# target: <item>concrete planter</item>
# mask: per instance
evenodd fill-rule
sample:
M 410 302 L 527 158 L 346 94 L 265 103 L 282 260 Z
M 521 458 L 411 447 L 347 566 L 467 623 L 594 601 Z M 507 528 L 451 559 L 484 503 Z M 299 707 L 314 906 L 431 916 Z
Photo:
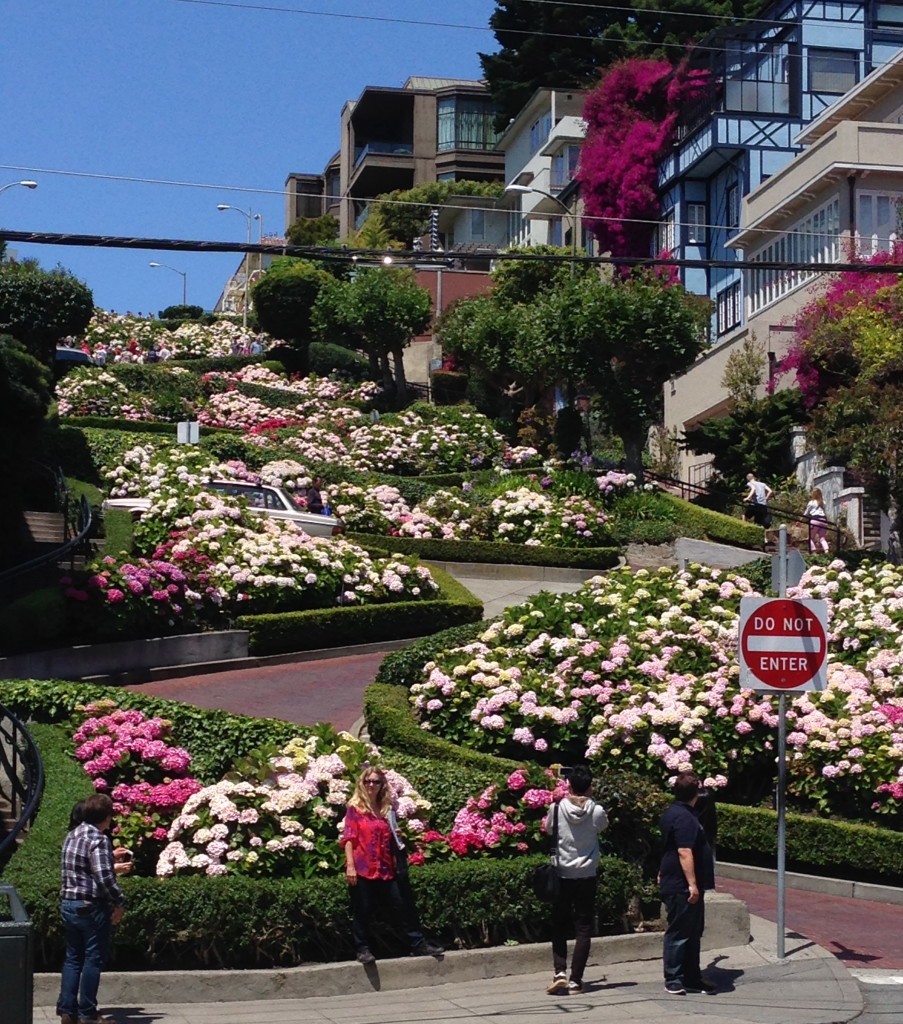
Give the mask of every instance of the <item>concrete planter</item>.
M 32 652 L 0 659 L 0 679 L 46 679 L 87 680 L 97 676 L 111 677 L 114 682 L 117 676 L 161 667 L 234 660 L 248 657 L 248 632 L 241 629 L 211 633 L 201 633 Z

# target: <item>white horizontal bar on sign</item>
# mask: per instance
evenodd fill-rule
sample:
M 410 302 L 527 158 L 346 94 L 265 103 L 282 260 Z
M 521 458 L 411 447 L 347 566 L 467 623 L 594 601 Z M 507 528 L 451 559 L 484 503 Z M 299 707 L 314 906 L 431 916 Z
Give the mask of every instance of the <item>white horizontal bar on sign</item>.
M 756 635 L 747 637 L 746 644 L 748 650 L 772 653 L 796 653 L 800 652 L 811 653 L 822 651 L 821 637 L 801 636 L 772 636 Z

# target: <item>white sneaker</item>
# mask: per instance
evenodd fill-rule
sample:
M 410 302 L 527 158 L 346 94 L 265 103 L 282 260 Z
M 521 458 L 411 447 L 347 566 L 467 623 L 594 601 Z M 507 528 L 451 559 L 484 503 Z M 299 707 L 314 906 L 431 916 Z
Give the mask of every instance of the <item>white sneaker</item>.
M 547 989 L 547 994 L 566 994 L 569 990 L 569 986 L 566 974 L 560 973 L 555 975 L 552 982 Z

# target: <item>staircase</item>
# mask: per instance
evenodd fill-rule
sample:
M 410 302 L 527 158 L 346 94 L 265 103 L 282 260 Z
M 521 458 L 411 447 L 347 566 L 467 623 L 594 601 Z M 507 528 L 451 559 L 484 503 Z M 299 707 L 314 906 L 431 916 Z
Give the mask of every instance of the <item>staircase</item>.
M 67 539 L 65 522 L 63 514 L 59 512 L 47 512 L 25 511 L 23 515 L 23 543 L 30 546 L 42 548 L 51 548 L 61 546 Z
M 881 526 L 881 512 L 872 499 L 867 497 L 863 504 L 863 517 L 862 521 L 863 531 L 863 548 L 867 550 L 878 550 L 882 549 Z

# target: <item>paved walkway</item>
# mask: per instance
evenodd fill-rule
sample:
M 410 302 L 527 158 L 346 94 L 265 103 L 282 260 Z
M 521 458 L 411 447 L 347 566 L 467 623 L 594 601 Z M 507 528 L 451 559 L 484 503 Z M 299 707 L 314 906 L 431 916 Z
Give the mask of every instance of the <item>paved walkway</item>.
M 864 1005 L 857 984 L 835 959 L 809 942 L 789 942 L 785 961 L 776 961 L 770 925 L 760 920 L 752 921 L 754 942 L 704 958 L 710 961 L 707 973 L 720 986 L 718 995 L 668 996 L 663 992 L 660 961 L 655 960 L 609 965 L 604 968 L 591 964 L 586 973 L 587 990 L 579 996 L 548 996 L 545 992 L 550 973 L 431 985 L 421 978 L 418 987 L 381 992 L 378 968 L 370 976 L 373 992 L 352 995 L 221 1003 L 185 1003 L 167 982 L 166 973 L 159 974 L 160 1002 L 142 1006 L 103 1006 L 103 1010 L 119 1024 L 399 1024 L 430 1022 L 434 1024 L 460 1024 L 469 1022 L 539 1024 L 557 1021 L 569 1024 L 622 1024 L 641 1021 L 650 1024 L 737 1024 L 843 1024 L 859 1015 Z M 385 967 L 409 965 L 412 972 L 430 971 L 433 965 L 422 959 L 388 962 Z M 35 1010 L 34 1024 L 50 1024 L 57 1019 L 51 1006 Z M 279 972 L 274 972 L 275 990 Z

